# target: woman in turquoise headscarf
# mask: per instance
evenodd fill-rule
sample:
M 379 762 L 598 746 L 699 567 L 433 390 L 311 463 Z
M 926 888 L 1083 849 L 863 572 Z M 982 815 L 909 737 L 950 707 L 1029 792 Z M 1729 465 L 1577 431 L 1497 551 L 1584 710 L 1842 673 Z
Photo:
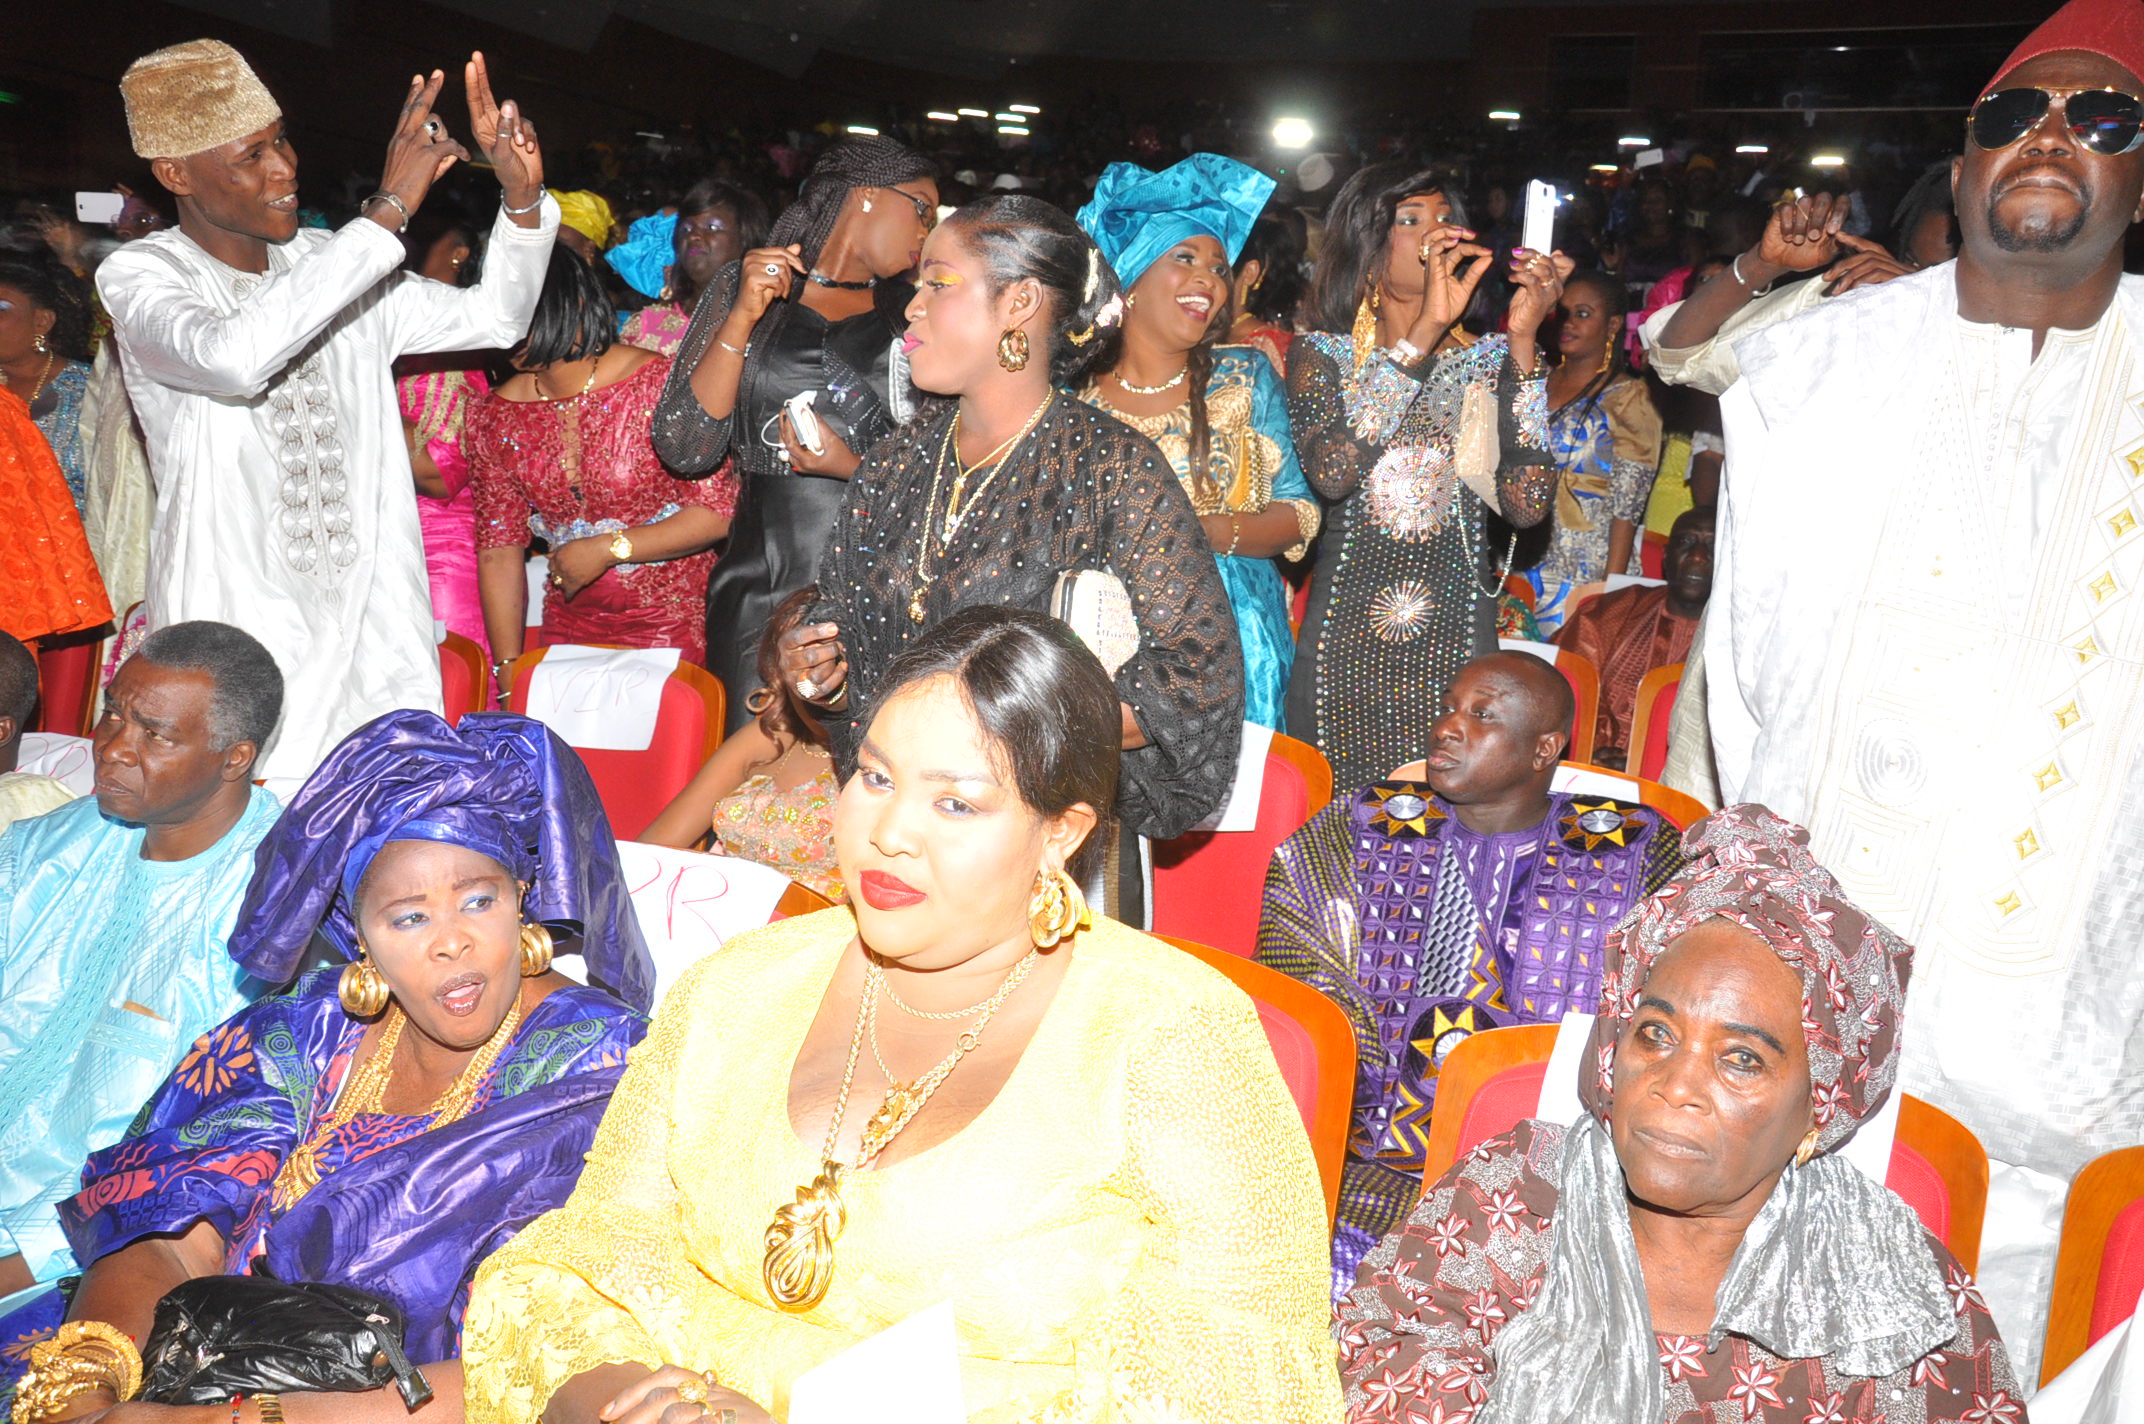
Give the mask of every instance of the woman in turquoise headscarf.
M 1121 343 L 1113 360 L 1080 394 L 1149 437 L 1169 459 L 1199 515 L 1232 604 L 1243 645 L 1247 719 L 1279 730 L 1294 650 L 1286 586 L 1274 559 L 1300 559 L 1319 528 L 1320 511 L 1297 460 L 1282 386 L 1265 357 L 1254 347 L 1217 345 L 1230 328 L 1233 264 L 1275 185 L 1272 180 L 1236 160 L 1202 152 L 1156 174 L 1127 162 L 1110 165 L 1078 219 L 1112 264 L 1126 293 Z

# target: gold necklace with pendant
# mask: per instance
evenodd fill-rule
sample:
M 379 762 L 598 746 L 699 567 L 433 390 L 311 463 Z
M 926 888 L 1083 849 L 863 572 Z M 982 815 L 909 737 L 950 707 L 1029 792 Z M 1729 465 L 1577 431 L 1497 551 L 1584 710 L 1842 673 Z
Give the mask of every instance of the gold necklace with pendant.
M 974 1051 L 995 1012 L 1021 984 L 1039 959 L 1039 951 L 1030 950 L 991 998 L 969 1011 L 979 1020 L 960 1034 L 954 1049 L 921 1077 L 903 1084 L 886 1071 L 890 1086 L 881 1105 L 865 1125 L 855 1162 L 844 1165 L 833 1157 L 863 1042 L 870 1037 L 877 1057 L 875 1026 L 879 993 L 892 994 L 876 960 L 868 962 L 856 1021 L 833 1117 L 822 1152 L 821 1172 L 809 1183 L 800 1185 L 794 1201 L 779 1208 L 766 1233 L 762 1280 L 774 1302 L 787 1311 L 810 1311 L 822 1301 L 830 1288 L 834 1266 L 834 1244 L 847 1225 L 847 1210 L 839 1191 L 845 1171 L 866 1168 L 923 1109 L 964 1057 Z

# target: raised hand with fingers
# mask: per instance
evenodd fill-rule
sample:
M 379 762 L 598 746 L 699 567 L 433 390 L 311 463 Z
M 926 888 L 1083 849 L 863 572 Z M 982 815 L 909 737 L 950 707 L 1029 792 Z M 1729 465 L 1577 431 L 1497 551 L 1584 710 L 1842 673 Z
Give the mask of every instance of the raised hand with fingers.
M 1760 263 L 1790 271 L 1811 271 L 1828 265 L 1838 257 L 1839 234 L 1850 212 L 1847 198 L 1818 193 L 1784 201 L 1774 208 L 1754 254 Z
M 1879 285 L 1916 269 L 1873 241 L 1841 232 L 1836 241 L 1849 252 L 1824 277 L 1826 295 L 1836 296 L 1859 287 Z
M 527 215 L 517 211 L 513 215 L 522 226 L 536 226 L 533 205 L 540 202 L 543 185 L 543 160 L 535 129 L 513 100 L 496 101 L 484 55 L 474 51 L 465 65 L 465 85 L 472 129 L 477 145 L 494 167 L 508 209 L 531 209 Z
M 1417 251 L 1424 268 L 1423 308 L 1408 335 L 1408 340 L 1424 353 L 1434 351 L 1465 311 L 1494 257 L 1490 249 L 1468 240 L 1465 230 L 1447 222 L 1431 226 Z
M 444 72 L 435 70 L 429 77 L 415 75 L 388 149 L 378 193 L 364 205 L 364 214 L 395 232 L 405 229 L 432 186 L 455 162 L 468 159 L 468 152 L 447 134 L 444 124 L 435 117 L 432 109 L 444 84 Z
M 1539 362 L 1536 335 L 1549 314 L 1556 310 L 1566 281 L 1575 269 L 1574 261 L 1560 252 L 1546 254 L 1517 248 L 1513 253 L 1512 274 L 1515 290 L 1507 312 L 1507 332 L 1513 360 L 1521 371 L 1532 371 Z

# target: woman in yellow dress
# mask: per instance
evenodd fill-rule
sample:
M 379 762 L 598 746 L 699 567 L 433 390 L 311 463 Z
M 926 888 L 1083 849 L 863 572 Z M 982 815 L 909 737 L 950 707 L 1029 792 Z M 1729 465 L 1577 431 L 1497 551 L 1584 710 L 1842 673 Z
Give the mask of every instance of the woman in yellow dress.
M 795 1378 L 851 1345 L 943 1300 L 955 1307 L 964 1403 L 973 1421 L 1332 1421 L 1341 1409 L 1325 1286 L 1326 1220 L 1309 1145 L 1248 998 L 1188 955 L 1085 910 L 1076 883 L 1106 846 L 1122 737 L 1117 692 L 1097 661 L 1062 623 L 1027 610 L 977 605 L 920 637 L 891 667 L 835 815 L 835 849 L 853 904 L 744 935 L 692 969 L 666 1002 L 621 1083 L 573 1197 L 482 1268 L 464 1327 L 467 1409 L 471 1424 L 757 1424 L 786 1417 Z

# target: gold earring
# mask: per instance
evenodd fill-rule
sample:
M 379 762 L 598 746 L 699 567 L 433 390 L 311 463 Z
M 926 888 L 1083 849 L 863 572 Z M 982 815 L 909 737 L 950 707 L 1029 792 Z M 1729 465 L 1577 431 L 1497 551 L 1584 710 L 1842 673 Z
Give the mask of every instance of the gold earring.
M 33 341 L 33 348 L 40 354 L 46 354 L 49 350 L 46 337 L 42 334 L 37 334 Z
M 550 968 L 554 953 L 553 938 L 545 925 L 535 922 L 527 922 L 522 925 L 519 938 L 520 950 L 520 971 L 523 977 L 532 978 L 541 976 Z
M 384 977 L 369 958 L 369 951 L 360 943 L 360 958 L 346 965 L 338 981 L 338 998 L 345 1009 L 353 1018 L 370 1019 L 381 1013 L 387 1005 L 391 993 Z
M 1819 1133 L 1817 1128 L 1812 1127 L 1799 1143 L 1794 1156 L 1795 1166 L 1800 1167 L 1805 1166 L 1816 1155 Z
M 1078 930 L 1091 927 L 1092 915 L 1078 884 L 1066 871 L 1038 873 L 1037 885 L 1031 900 L 1028 920 L 1031 938 L 1038 949 L 1050 949 Z
M 1023 370 L 1030 360 L 1030 348 L 1029 339 L 1024 328 L 1009 328 L 1001 335 L 997 351 L 998 362 L 1006 371 L 1015 372 Z

